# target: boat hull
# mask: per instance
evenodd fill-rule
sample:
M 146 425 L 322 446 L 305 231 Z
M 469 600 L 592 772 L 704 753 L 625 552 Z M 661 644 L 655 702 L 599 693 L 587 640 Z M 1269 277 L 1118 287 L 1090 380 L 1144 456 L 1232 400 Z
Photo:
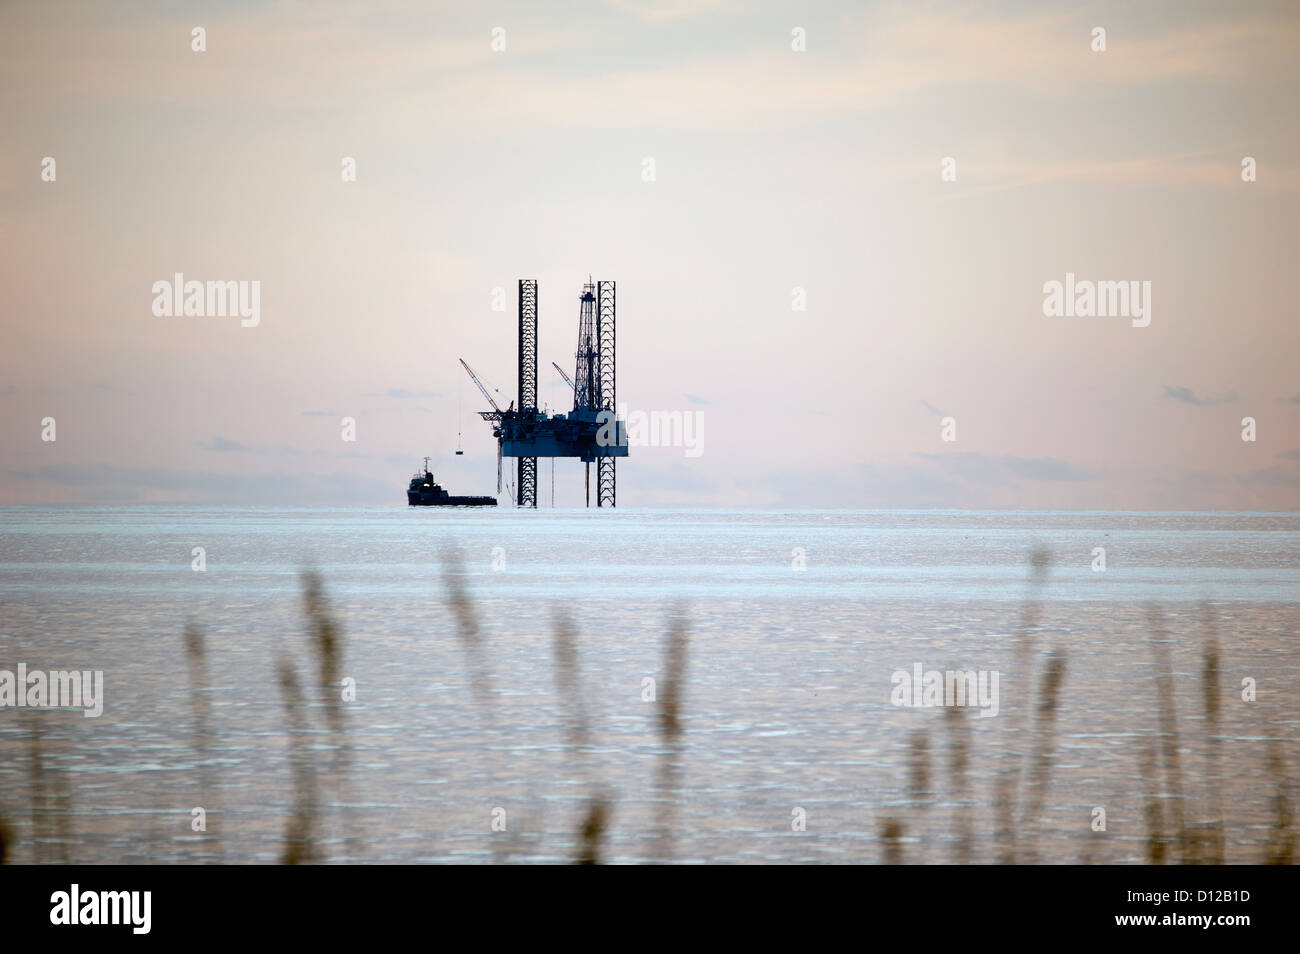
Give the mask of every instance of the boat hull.
M 469 507 L 488 506 L 494 507 L 498 505 L 496 498 L 488 496 L 464 496 L 438 495 L 408 491 L 408 506 L 465 506 Z
M 425 458 L 425 469 L 417 472 L 410 482 L 407 490 L 408 506 L 469 506 L 473 507 L 484 506 L 497 506 L 497 498 L 490 496 L 459 496 L 451 495 L 435 481 L 427 466 L 428 458 Z

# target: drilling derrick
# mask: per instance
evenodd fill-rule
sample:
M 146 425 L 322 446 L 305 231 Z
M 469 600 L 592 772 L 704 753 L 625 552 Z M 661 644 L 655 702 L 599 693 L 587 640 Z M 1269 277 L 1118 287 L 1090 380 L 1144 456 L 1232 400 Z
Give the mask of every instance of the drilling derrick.
M 599 360 L 595 319 L 595 286 L 589 283 L 584 286 L 580 301 L 579 333 L 574 379 L 574 410 L 598 407 L 598 392 Z
M 584 284 L 581 295 L 575 373 L 572 382 L 575 403 L 570 413 L 549 415 L 538 408 L 537 350 L 538 338 L 538 288 L 536 280 L 520 280 L 518 306 L 518 410 L 513 404 L 503 412 L 484 385 L 462 359 L 465 369 L 494 409 L 479 414 L 493 426 L 493 434 L 498 440 L 498 457 L 517 458 L 517 506 L 533 508 L 537 506 L 536 470 L 538 457 L 579 457 L 587 466 L 587 502 L 590 506 L 590 463 L 597 463 L 597 507 L 615 506 L 615 458 L 628 456 L 626 422 L 617 419 L 614 340 L 615 318 L 615 283 L 611 281 Z
M 590 281 L 584 285 L 580 300 L 579 330 L 574 381 L 574 413 L 599 410 L 599 359 L 595 313 L 595 287 Z M 585 485 L 584 496 L 586 503 L 590 506 L 590 459 L 584 458 Z M 599 498 L 599 467 L 598 463 L 598 502 Z

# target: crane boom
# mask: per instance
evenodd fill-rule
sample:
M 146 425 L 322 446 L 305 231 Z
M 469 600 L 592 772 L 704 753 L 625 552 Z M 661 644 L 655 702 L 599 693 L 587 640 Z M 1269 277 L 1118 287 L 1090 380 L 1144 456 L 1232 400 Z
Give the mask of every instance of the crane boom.
M 473 382 L 498 415 L 503 413 L 487 388 L 462 357 L 459 361 Z
M 567 385 L 572 389 L 577 390 L 573 380 L 562 367 L 553 361 L 552 363 L 554 368 L 561 376 Z

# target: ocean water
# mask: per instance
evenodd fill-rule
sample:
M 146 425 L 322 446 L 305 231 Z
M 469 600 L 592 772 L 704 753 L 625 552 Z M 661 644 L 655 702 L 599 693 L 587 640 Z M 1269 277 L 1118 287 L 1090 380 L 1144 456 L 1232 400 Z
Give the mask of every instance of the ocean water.
M 167 863 L 279 861 L 291 816 L 315 793 L 314 834 L 322 860 L 381 862 L 556 862 L 574 858 L 587 805 L 599 795 L 608 807 L 601 855 L 608 862 L 877 862 L 887 858 L 883 827 L 896 822 L 903 861 L 994 861 L 1013 835 L 1022 861 L 1140 862 L 1147 857 L 1148 811 L 1201 823 L 1222 816 L 1228 862 L 1258 861 L 1272 839 L 1278 789 L 1300 766 L 1300 514 L 591 511 L 431 509 L 293 510 L 148 508 L 0 509 L 0 669 L 103 670 L 105 707 L 99 719 L 71 710 L 0 708 L 0 815 L 11 832 L 13 861 Z M 998 672 L 998 713 L 892 705 L 895 673 L 916 667 Z M 342 640 L 341 678 L 354 681 L 355 701 L 322 682 L 304 611 L 301 573 L 317 571 Z M 674 619 L 687 633 L 677 742 L 665 742 L 658 714 L 669 678 L 664 649 Z M 1211 628 L 1218 632 L 1220 716 L 1208 719 L 1202 645 Z M 448 597 L 447 566 L 458 567 L 479 637 L 470 649 Z M 207 682 L 192 682 L 182 633 L 197 626 L 206 640 Z M 554 637 L 559 619 L 572 620 L 574 670 L 557 669 Z M 277 675 L 283 663 L 297 672 L 303 700 L 290 712 Z M 1054 706 L 1042 706 L 1050 657 L 1063 668 Z M 1177 773 L 1156 766 L 1162 730 L 1177 754 Z M 1160 705 L 1160 672 L 1171 674 L 1173 707 Z M 205 809 L 207 833 L 192 831 L 193 808 Z M 1034 552 L 1051 560 L 1036 574 Z

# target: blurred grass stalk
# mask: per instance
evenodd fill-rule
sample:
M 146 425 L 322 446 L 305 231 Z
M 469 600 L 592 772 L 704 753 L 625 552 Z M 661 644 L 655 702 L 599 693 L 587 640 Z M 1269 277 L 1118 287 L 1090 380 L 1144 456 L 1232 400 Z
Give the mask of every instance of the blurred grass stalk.
M 656 787 L 656 860 L 663 862 L 672 861 L 674 849 L 675 801 L 682 774 L 682 738 L 681 709 L 688 651 L 688 628 L 685 607 L 680 603 L 669 611 L 663 675 L 657 687 L 657 698 L 659 702 L 660 750 Z
M 204 839 L 212 844 L 213 854 L 218 864 L 224 859 L 219 820 L 221 816 L 217 809 L 220 799 L 211 769 L 212 751 L 212 738 L 208 702 L 209 684 L 204 633 L 196 624 L 188 623 L 184 630 L 184 636 L 193 724 L 193 742 L 198 764 L 198 806 L 203 808 L 208 829 Z
M 361 851 L 352 812 L 351 753 L 347 736 L 342 697 L 343 673 L 343 635 L 331 612 L 319 574 L 312 570 L 302 574 L 304 609 L 308 624 L 311 644 L 316 655 L 320 698 L 330 736 L 331 770 L 327 777 L 333 785 L 335 801 L 338 807 L 346 860 L 358 857 Z
M 278 665 L 279 681 L 289 734 L 290 764 L 293 782 L 293 810 L 286 833 L 281 861 L 287 865 L 317 863 L 320 859 L 316 841 L 318 825 L 319 805 L 315 769 L 306 740 L 307 728 L 303 700 L 296 673 L 288 660 L 282 659 Z
M 557 696 L 570 760 L 579 783 L 587 793 L 584 817 L 578 833 L 578 847 L 575 864 L 597 865 L 602 863 L 602 844 L 613 802 L 611 797 L 600 791 L 593 791 L 593 771 L 590 764 L 589 751 L 590 736 L 586 712 L 585 697 L 579 672 L 576 629 L 567 610 L 557 610 L 552 618 L 553 654 Z

